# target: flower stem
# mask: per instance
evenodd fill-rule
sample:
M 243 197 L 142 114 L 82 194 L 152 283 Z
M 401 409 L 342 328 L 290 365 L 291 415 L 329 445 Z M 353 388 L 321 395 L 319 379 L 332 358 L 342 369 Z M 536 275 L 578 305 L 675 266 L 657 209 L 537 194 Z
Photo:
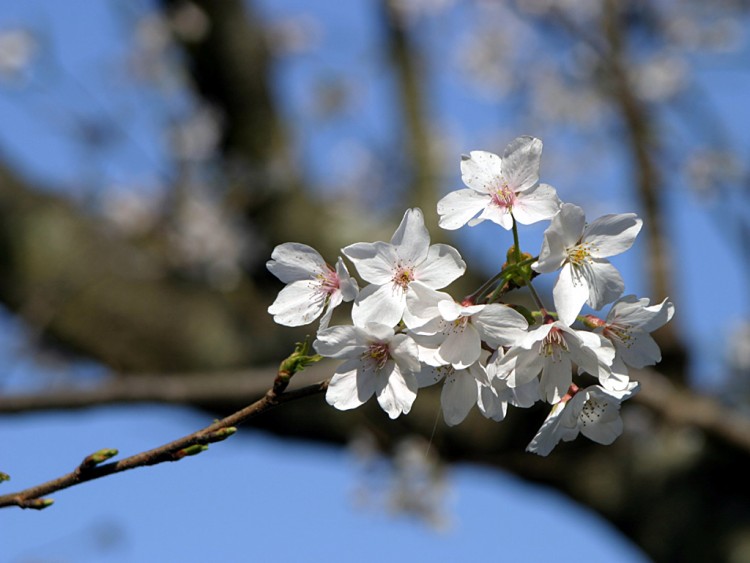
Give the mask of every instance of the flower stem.
M 517 264 L 521 262 L 521 253 L 518 232 L 517 223 L 515 219 L 511 213 L 512 220 L 513 218 L 512 225 L 512 230 L 514 242 L 515 261 Z
M 550 315 L 547 312 L 540 297 L 533 286 L 530 280 L 526 280 L 525 284 L 529 289 L 531 293 L 532 297 L 539 308 L 541 313 L 546 317 Z

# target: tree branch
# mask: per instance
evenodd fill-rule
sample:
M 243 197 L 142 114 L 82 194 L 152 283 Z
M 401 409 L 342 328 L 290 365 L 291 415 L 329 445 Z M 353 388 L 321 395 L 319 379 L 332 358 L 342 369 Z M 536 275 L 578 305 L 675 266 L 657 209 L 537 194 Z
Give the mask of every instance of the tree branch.
M 51 505 L 53 501 L 44 496 L 82 483 L 129 470 L 179 460 L 187 456 L 200 453 L 206 449 L 208 444 L 226 439 L 234 433 L 236 426 L 281 404 L 324 392 L 329 385 L 327 380 L 292 391 L 278 393 L 271 388 L 260 400 L 200 430 L 158 447 L 112 463 L 98 464 L 99 459 L 104 460 L 117 452 L 113 450 L 103 450 L 87 457 L 74 471 L 45 483 L 16 492 L 0 496 L 0 507 L 17 506 L 23 508 L 43 509 Z

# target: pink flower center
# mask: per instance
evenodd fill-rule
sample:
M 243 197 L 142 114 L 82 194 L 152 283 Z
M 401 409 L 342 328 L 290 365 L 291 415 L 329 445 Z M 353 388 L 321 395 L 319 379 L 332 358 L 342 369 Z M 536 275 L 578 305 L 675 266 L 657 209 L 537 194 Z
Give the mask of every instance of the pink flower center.
M 516 193 L 504 182 L 501 187 L 492 195 L 491 204 L 504 209 L 512 210 L 512 209 L 516 202 Z
M 631 335 L 631 326 L 621 324 L 617 322 L 606 324 L 602 334 L 614 342 L 619 342 L 623 345 L 628 348 L 633 344 L 634 339 Z
M 340 280 L 338 274 L 329 265 L 326 272 L 318 275 L 318 277 L 320 284 L 320 291 L 326 295 L 329 296 L 340 288 Z
M 371 343 L 366 351 L 363 355 L 363 357 L 372 361 L 378 370 L 382 369 L 391 358 L 389 347 L 388 343 Z
M 412 269 L 399 265 L 396 270 L 392 278 L 392 282 L 397 286 L 401 287 L 405 292 L 410 283 L 414 281 L 415 277 Z

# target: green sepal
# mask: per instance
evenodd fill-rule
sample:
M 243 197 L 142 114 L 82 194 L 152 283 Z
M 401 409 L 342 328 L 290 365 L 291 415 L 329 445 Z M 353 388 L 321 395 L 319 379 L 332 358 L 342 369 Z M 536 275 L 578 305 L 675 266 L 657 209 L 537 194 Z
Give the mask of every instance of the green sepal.
M 302 342 L 297 342 L 293 353 L 280 363 L 279 370 L 279 377 L 284 378 L 289 378 L 306 367 L 323 359 L 319 354 L 310 355 L 310 346 L 309 339 L 307 338 Z

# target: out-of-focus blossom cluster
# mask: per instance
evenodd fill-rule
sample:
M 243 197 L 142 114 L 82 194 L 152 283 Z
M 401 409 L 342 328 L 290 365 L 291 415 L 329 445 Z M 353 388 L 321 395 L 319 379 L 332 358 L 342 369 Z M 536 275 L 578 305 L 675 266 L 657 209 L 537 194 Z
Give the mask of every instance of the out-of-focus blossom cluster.
M 38 41 L 31 32 L 25 29 L 17 28 L 11 28 L 0 30 L 0 81 L 6 81 L 10 82 L 22 79 L 30 67 L 33 59 L 37 53 L 39 48 Z
M 360 430 L 354 436 L 349 446 L 358 467 L 359 481 L 354 491 L 355 501 L 358 505 L 368 508 L 383 509 L 396 514 L 419 519 L 437 530 L 445 530 L 451 523 L 446 508 L 446 502 L 449 498 L 450 488 L 443 463 L 422 437 L 414 435 L 405 436 L 397 442 L 391 455 L 387 455 L 380 449 L 374 434 Z
M 446 424 L 460 424 L 475 405 L 485 417 L 501 422 L 509 405 L 524 408 L 543 400 L 553 406 L 550 415 L 527 449 L 546 456 L 560 440 L 571 440 L 579 434 L 608 445 L 623 431 L 618 406 L 639 389 L 627 372 L 660 361 L 660 350 L 649 334 L 670 320 L 675 309 L 670 301 L 651 305 L 648 299 L 624 295 L 625 282 L 608 258 L 630 249 L 643 223 L 634 213 L 610 214 L 588 222 L 581 207 L 560 200 L 554 187 L 539 181 L 542 141 L 532 137 L 519 137 L 509 144 L 502 156 L 477 150 L 462 158 L 461 171 L 466 188 L 449 193 L 436 205 L 442 229 L 454 230 L 488 221 L 514 233 L 514 243 L 501 270 L 471 294 L 457 300 L 443 290 L 466 272 L 466 264 L 457 250 L 447 244 L 432 244 L 420 209 L 408 209 L 390 241 L 360 242 L 346 246 L 335 262 L 328 263 L 316 250 L 302 243 L 286 243 L 276 247 L 267 266 L 286 285 L 269 309 L 276 322 L 288 326 L 302 326 L 321 318 L 314 347 L 321 356 L 342 360 L 330 382 L 326 397 L 329 404 L 343 410 L 356 408 L 374 396 L 391 419 L 409 412 L 420 388 L 442 383 L 441 404 Z M 521 252 L 518 226 L 550 221 L 538 256 Z M 532 278 L 539 274 L 557 275 L 553 291 L 554 308 L 544 303 L 533 288 Z M 508 290 L 528 286 L 537 305 L 534 311 L 502 302 Z M 352 324 L 330 326 L 333 308 L 350 301 Z M 585 304 L 597 311 L 612 304 L 605 317 L 581 313 Z M 586 387 L 578 380 L 586 373 L 598 382 Z M 346 262 L 353 266 L 361 281 L 352 276 Z

